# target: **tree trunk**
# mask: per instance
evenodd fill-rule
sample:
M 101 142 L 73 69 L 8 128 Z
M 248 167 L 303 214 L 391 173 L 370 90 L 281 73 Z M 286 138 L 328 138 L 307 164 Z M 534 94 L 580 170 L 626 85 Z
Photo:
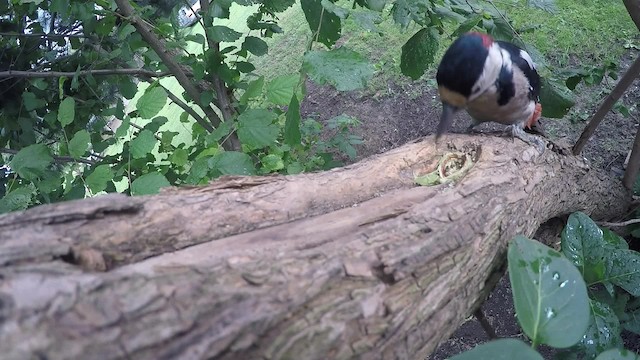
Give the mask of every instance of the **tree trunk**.
M 422 359 L 449 336 L 492 288 L 508 244 L 516 234 L 532 235 L 540 224 L 553 217 L 581 210 L 599 219 L 624 214 L 630 196 L 619 182 L 589 167 L 577 157 L 561 155 L 549 148 L 542 156 L 519 140 L 480 136 L 450 136 L 449 143 L 435 148 L 431 137 L 340 169 L 296 176 L 226 177 L 207 186 L 171 189 L 154 196 L 130 197 L 115 195 L 40 207 L 0 217 L 0 351 L 3 359 L 47 358 L 52 359 L 111 359 L 127 357 L 138 359 Z M 433 170 L 442 154 L 453 149 L 474 153 L 477 160 L 473 168 L 453 185 L 415 186 L 414 177 Z

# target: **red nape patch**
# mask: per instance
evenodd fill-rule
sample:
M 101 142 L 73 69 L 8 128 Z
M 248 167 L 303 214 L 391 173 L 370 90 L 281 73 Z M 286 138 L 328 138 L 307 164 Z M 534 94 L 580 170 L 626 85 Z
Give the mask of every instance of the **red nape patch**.
M 468 34 L 481 37 L 482 41 L 484 47 L 488 48 L 492 45 L 494 41 L 492 37 L 489 35 L 484 33 L 476 32 L 469 32 Z
M 531 129 L 533 125 L 534 126 L 541 116 L 542 111 L 542 107 L 540 103 L 536 103 L 534 112 L 529 120 L 526 122 L 525 127 Z

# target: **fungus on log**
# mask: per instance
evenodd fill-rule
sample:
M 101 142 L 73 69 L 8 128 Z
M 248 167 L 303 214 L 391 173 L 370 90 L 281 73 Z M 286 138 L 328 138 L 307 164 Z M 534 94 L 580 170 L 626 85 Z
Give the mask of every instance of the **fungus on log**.
M 496 137 L 455 135 L 436 149 L 432 137 L 336 170 L 291 176 L 227 177 L 201 187 L 172 188 L 154 196 L 134 197 L 114 195 L 44 206 L 0 217 L 0 351 L 4 359 L 38 358 L 63 359 L 112 359 L 126 357 L 138 359 L 421 359 L 430 353 L 440 341 L 446 339 L 491 290 L 502 268 L 506 246 L 516 234 L 532 235 L 545 220 L 582 209 L 596 218 L 610 218 L 624 213 L 630 197 L 618 180 L 611 179 L 572 156 L 560 155 L 550 148 L 543 155 L 520 141 Z M 466 175 L 451 184 L 416 186 L 414 177 L 433 171 L 439 159 L 448 151 L 474 151 L 475 164 Z

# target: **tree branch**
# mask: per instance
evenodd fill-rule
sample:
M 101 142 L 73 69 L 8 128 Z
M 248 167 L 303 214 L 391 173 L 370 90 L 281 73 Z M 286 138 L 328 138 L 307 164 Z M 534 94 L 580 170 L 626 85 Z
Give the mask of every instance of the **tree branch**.
M 52 157 L 55 162 L 62 163 L 74 162 L 88 164 L 88 165 L 92 165 L 96 163 L 95 161 L 87 159 L 81 158 L 74 158 L 70 156 L 52 156 Z M 5 148 L 0 148 L 0 153 L 10 154 L 14 155 L 18 153 L 19 151 L 17 150 Z
M 144 77 L 160 78 L 161 77 L 171 76 L 175 75 L 171 71 L 159 72 L 149 70 L 132 68 L 124 68 L 122 69 L 109 69 L 87 70 L 83 70 L 76 72 L 44 71 L 18 71 L 14 70 L 4 71 L 0 71 L 0 78 L 45 78 L 68 77 L 72 77 L 77 75 L 82 76 L 95 75 L 93 76 L 112 75 L 128 75 Z M 187 76 L 191 76 L 193 74 L 186 74 Z
M 215 73 L 211 73 L 212 83 L 217 96 L 215 97 L 216 105 L 221 112 L 223 116 L 224 121 L 232 121 L 235 115 L 235 110 L 231 104 L 229 90 L 222 79 Z M 228 137 L 229 143 L 232 148 L 240 149 L 241 145 L 236 133 L 232 132 Z M 208 35 L 205 26 L 205 35 L 209 48 L 214 50 L 218 54 L 220 50 L 220 44 L 217 42 L 212 40 Z M 203 14 L 208 14 L 209 8 L 209 0 L 200 0 L 201 10 Z M 207 16 L 206 17 L 205 25 L 211 26 L 212 22 L 211 17 Z M 222 144 L 224 147 L 224 142 Z
M 156 36 L 151 30 L 149 26 L 140 17 L 135 14 L 133 9 L 128 0 L 115 0 L 121 15 L 125 17 L 136 29 L 142 37 L 156 53 L 162 61 L 165 66 L 171 71 L 179 83 L 185 90 L 191 99 L 201 107 L 213 125 L 208 125 L 204 128 L 211 133 L 215 127 L 219 126 L 222 121 L 220 118 L 210 106 L 203 104 L 199 104 L 201 94 L 194 85 L 180 66 L 174 59 L 171 54 L 164 45 L 161 39 Z

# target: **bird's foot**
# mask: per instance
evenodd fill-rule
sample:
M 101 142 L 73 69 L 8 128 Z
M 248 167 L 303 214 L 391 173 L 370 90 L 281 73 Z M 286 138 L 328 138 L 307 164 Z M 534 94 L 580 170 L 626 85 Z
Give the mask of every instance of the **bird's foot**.
M 522 127 L 517 124 L 509 126 L 512 137 L 516 137 L 529 144 L 534 146 L 540 154 L 543 154 L 546 148 L 546 143 L 541 137 L 534 135 L 526 133 Z

